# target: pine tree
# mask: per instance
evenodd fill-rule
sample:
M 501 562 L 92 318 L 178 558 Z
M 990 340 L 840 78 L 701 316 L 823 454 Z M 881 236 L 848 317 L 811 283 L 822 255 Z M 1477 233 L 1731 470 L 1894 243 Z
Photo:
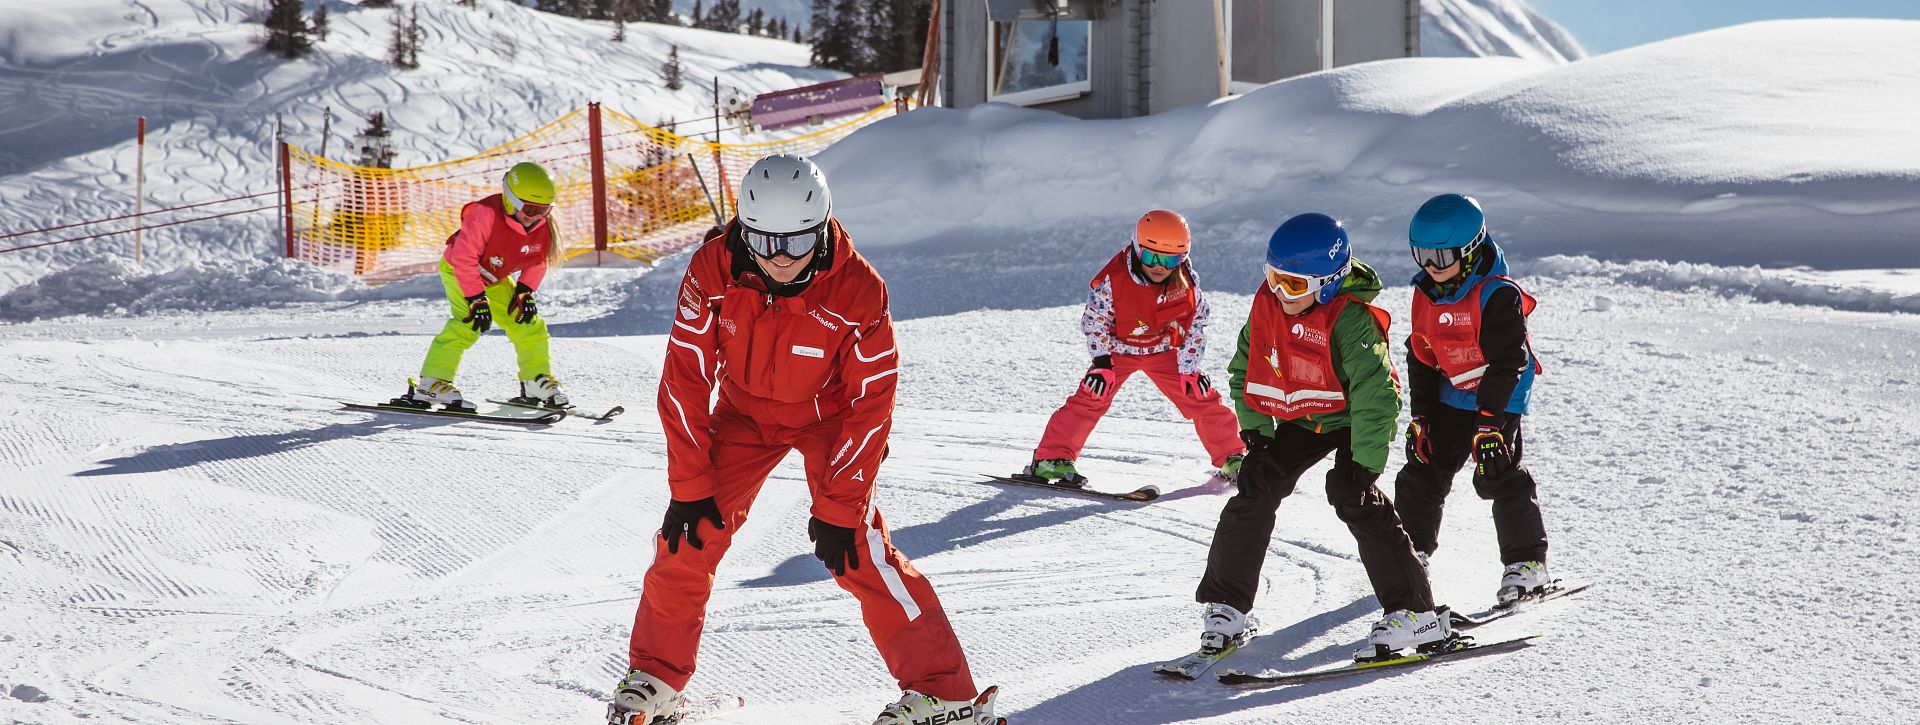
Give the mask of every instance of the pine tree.
M 716 0 L 707 14 L 704 27 L 711 30 L 726 32 L 738 32 L 741 16 L 741 9 L 739 0 Z
M 419 27 L 418 18 L 418 3 L 411 6 L 407 26 L 407 68 L 414 69 L 419 68 L 418 51 L 423 35 Z
M 304 55 L 311 50 L 313 32 L 307 21 L 302 15 L 302 4 L 300 0 L 271 0 L 268 15 L 264 22 L 267 32 L 265 49 L 286 58 L 296 58 Z
M 614 30 L 612 38 L 613 42 L 624 43 L 626 38 L 625 25 L 627 12 L 626 8 L 627 4 L 625 0 L 615 0 L 613 8 L 614 18 Z
M 394 0 L 362 0 L 359 7 L 366 8 L 391 8 L 395 6 Z
M 672 45 L 661 72 L 665 86 L 671 90 L 680 90 L 684 87 L 683 74 L 683 68 L 679 56 L 677 45 Z
M 388 50 L 389 60 L 395 67 L 403 69 L 410 69 L 414 67 L 411 63 L 410 36 L 407 30 L 407 25 L 400 12 L 396 11 L 390 17 L 391 30 Z
M 802 29 L 798 27 L 792 28 L 792 34 L 791 41 L 795 43 L 805 43 L 806 39 Z
M 314 37 L 322 41 L 326 40 L 329 34 L 329 13 L 328 6 L 323 2 L 314 12 L 311 22 Z
M 756 8 L 748 15 L 747 22 L 748 35 L 758 36 L 762 35 L 765 28 L 764 23 L 764 14 L 761 9 Z
M 691 27 L 698 28 L 704 27 L 703 14 L 703 0 L 695 0 L 695 2 L 691 17 Z
M 364 167 L 391 168 L 396 151 L 391 147 L 391 132 L 387 125 L 384 111 L 375 111 L 368 121 L 368 125 L 362 129 L 359 135 L 360 145 L 359 165 Z

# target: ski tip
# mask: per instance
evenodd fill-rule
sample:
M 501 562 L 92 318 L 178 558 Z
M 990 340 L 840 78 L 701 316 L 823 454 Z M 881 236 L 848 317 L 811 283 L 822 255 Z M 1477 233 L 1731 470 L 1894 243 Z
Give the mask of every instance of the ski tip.
M 1148 485 L 1135 490 L 1130 496 L 1135 499 L 1141 501 L 1153 501 L 1161 496 L 1161 491 L 1157 485 Z

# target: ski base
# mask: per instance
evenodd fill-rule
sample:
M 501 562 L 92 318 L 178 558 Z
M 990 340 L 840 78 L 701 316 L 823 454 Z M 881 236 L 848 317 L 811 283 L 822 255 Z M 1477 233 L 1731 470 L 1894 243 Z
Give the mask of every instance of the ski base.
M 1388 659 L 1353 663 L 1337 667 L 1291 673 L 1268 671 L 1252 673 L 1236 669 L 1229 669 L 1218 674 L 1217 678 L 1222 684 L 1272 686 L 1298 684 L 1362 673 L 1391 669 L 1416 667 L 1443 661 L 1450 661 L 1518 649 L 1528 645 L 1544 634 L 1531 634 L 1485 644 L 1471 644 L 1471 637 L 1463 636 L 1459 639 L 1467 646 L 1433 653 L 1417 653 Z
M 1527 610 L 1538 604 L 1585 591 L 1593 586 L 1593 582 L 1575 583 L 1567 583 L 1560 579 L 1554 579 L 1542 588 L 1543 592 L 1525 597 L 1507 606 L 1496 605 L 1488 610 L 1471 614 L 1454 611 L 1449 612 L 1453 629 L 1458 630 L 1472 629 Z
M 557 407 L 540 404 L 529 399 L 515 398 L 488 398 L 487 402 L 495 404 L 542 411 L 558 411 L 565 412 L 568 416 L 599 421 L 606 421 L 625 412 L 624 406 L 615 406 L 598 415 L 587 414 L 576 406 Z
M 1076 488 L 1048 483 L 1043 479 L 1025 474 L 1016 474 L 1009 476 L 987 475 L 989 479 L 996 482 L 1044 489 L 1052 491 L 1113 500 L 1140 502 L 1153 501 L 1160 496 L 1159 487 L 1151 485 L 1145 486 L 1128 493 L 1114 493 L 1085 488 Z
M 683 698 L 674 715 L 664 718 L 657 718 L 648 723 L 633 719 L 633 712 L 624 709 L 609 702 L 606 721 L 607 725 L 690 725 L 712 716 L 745 708 L 744 697 L 728 694 L 718 694 L 691 698 Z
M 1157 664 L 1154 668 L 1155 672 L 1172 678 L 1190 681 L 1199 678 L 1225 658 L 1240 648 L 1240 645 L 1230 645 L 1220 651 L 1212 653 L 1197 651 L 1181 658 Z
M 529 415 L 523 416 L 464 412 L 440 409 L 415 407 L 388 403 L 376 404 L 351 403 L 342 401 L 341 405 L 347 409 L 404 413 L 429 416 L 445 417 L 493 423 L 524 425 L 546 425 L 555 423 L 566 417 L 566 411 L 545 411 L 538 415 Z

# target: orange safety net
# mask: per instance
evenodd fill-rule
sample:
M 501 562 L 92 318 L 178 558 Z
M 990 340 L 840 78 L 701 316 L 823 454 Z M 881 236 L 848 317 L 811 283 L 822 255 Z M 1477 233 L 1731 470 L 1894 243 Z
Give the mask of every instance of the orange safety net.
M 895 104 L 889 103 L 826 129 L 749 143 L 715 143 L 696 140 L 648 125 L 608 108 L 576 110 L 526 135 L 473 156 L 433 165 L 400 169 L 358 167 L 325 158 L 288 146 L 289 256 L 377 282 L 432 272 L 458 224 L 463 205 L 498 192 L 501 177 L 512 164 L 530 160 L 545 166 L 556 184 L 555 227 L 567 259 L 596 252 L 596 212 L 607 220 L 605 252 L 649 264 L 699 242 L 708 228 L 732 215 L 738 179 L 757 159 L 780 152 L 811 156 L 866 125 L 894 114 Z M 605 209 L 597 209 L 593 199 L 593 112 L 600 113 L 600 145 L 605 181 Z

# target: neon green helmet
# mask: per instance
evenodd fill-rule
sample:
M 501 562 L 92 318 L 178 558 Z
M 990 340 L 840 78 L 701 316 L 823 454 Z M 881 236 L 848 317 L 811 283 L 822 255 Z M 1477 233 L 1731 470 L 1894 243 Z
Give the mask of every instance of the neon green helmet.
M 555 186 L 546 169 L 537 163 L 529 162 L 522 162 L 513 166 L 504 176 L 502 184 L 504 210 L 510 214 L 517 213 L 523 202 L 546 205 L 554 204 L 555 197 Z

